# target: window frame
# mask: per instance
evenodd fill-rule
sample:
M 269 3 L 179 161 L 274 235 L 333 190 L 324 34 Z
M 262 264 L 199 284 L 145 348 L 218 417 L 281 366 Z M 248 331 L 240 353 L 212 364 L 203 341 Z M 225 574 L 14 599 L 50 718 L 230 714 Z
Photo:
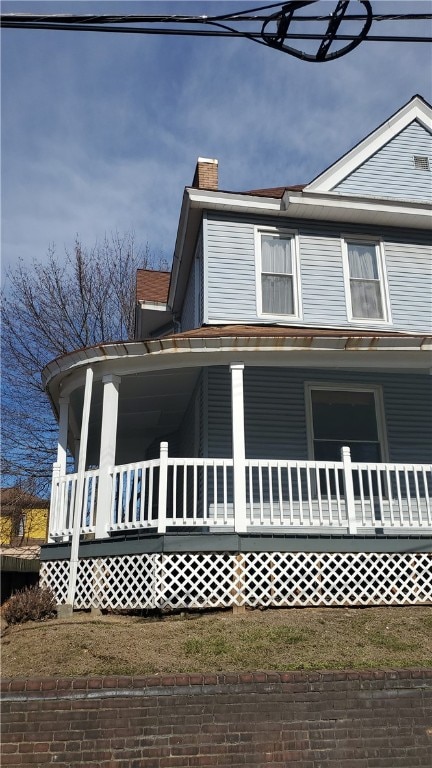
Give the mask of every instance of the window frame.
M 264 319 L 275 320 L 281 322 L 285 322 L 288 320 L 298 320 L 302 319 L 302 309 L 300 279 L 300 259 L 299 236 L 297 230 L 287 229 L 274 226 L 255 226 L 254 231 L 255 253 L 256 297 L 257 316 Z M 262 306 L 262 235 L 268 235 L 291 240 L 293 301 L 294 314 L 281 314 L 269 312 L 264 312 Z
M 379 238 L 362 235 L 350 235 L 341 234 L 345 296 L 348 322 L 364 325 L 376 324 L 381 325 L 388 325 L 392 322 L 391 318 L 388 283 L 385 261 L 385 256 L 383 240 Z M 351 279 L 348 251 L 349 244 L 370 245 L 374 245 L 377 262 L 378 280 L 380 288 L 381 300 L 383 315 L 381 318 L 366 317 L 358 317 L 353 315 L 351 284 Z
M 382 386 L 378 384 L 369 384 L 352 382 L 310 381 L 305 381 L 305 395 L 306 425 L 308 456 L 310 460 L 315 460 L 313 419 L 312 398 L 312 390 L 367 392 L 372 392 L 374 396 L 375 412 L 377 427 L 378 442 L 380 446 L 381 458 L 381 463 L 389 462 L 389 458 L 383 393 Z

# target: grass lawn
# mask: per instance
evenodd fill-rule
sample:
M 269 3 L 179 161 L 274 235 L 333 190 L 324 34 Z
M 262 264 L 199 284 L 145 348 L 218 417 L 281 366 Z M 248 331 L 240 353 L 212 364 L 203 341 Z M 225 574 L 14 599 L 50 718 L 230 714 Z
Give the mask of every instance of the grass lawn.
M 32 622 L 8 627 L 2 641 L 2 677 L 69 676 L 117 674 L 125 675 L 182 672 L 276 671 L 296 670 L 431 667 L 432 663 L 432 607 L 425 606 L 408 607 L 279 609 L 262 611 L 252 610 L 235 615 L 228 611 L 192 613 L 159 617 L 144 617 L 125 615 L 111 615 L 93 616 L 89 613 L 78 612 L 68 619 L 54 619 L 40 623 Z

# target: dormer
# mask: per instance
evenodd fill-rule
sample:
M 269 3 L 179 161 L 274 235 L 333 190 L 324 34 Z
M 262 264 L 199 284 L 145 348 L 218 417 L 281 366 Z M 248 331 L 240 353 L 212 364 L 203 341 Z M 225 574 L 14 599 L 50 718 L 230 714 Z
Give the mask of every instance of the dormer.
M 154 335 L 161 335 L 165 332 L 172 330 L 172 315 L 167 302 L 171 272 L 143 269 L 138 269 L 136 282 L 135 339 L 141 339 L 148 338 Z

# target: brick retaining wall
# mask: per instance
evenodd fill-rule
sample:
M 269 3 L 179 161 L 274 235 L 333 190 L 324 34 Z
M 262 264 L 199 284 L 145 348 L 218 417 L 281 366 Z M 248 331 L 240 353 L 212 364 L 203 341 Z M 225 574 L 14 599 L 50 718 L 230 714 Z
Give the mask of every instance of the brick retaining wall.
M 91 766 L 101 768 L 174 768 L 204 766 L 304 768 L 411 768 L 432 766 L 432 670 L 393 671 L 257 673 L 251 674 L 149 676 L 145 677 L 100 677 L 65 679 L 4 680 L 2 684 L 3 698 L 2 732 L 3 768 L 19 765 Z

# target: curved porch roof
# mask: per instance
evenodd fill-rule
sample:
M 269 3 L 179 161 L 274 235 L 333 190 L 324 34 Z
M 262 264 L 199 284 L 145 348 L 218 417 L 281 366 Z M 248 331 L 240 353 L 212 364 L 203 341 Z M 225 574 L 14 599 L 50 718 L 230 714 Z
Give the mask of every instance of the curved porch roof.
M 228 364 L 240 359 L 249 365 L 348 367 L 357 368 L 362 367 L 404 369 L 411 367 L 428 372 L 432 365 L 432 336 L 416 335 L 388 331 L 379 333 L 360 329 L 342 329 L 244 325 L 223 325 L 203 327 L 159 338 L 136 341 L 107 342 L 73 351 L 50 362 L 42 372 L 43 383 L 57 410 L 57 399 L 83 385 L 85 370 L 89 365 L 93 366 L 96 380 L 109 373 L 125 376 L 147 371 L 167 370 L 173 368 Z

